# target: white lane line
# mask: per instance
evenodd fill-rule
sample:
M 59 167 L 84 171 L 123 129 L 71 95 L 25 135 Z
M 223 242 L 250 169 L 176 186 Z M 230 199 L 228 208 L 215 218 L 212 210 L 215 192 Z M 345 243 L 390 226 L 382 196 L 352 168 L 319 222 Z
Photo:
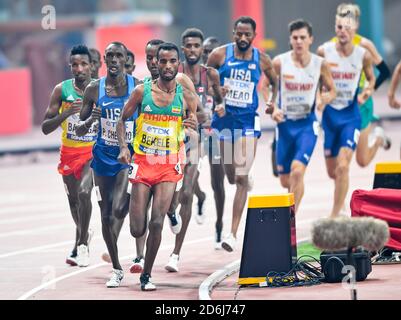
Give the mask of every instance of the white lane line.
M 66 224 L 58 225 L 55 226 L 38 228 L 34 229 L 30 229 L 15 231 L 0 234 L 0 238 L 5 238 L 15 236 L 24 236 L 36 234 L 43 232 L 52 231 L 66 228 L 71 227 L 70 223 Z
M 231 263 L 216 271 L 206 278 L 200 285 L 198 290 L 198 294 L 199 300 L 211 300 L 210 294 L 215 286 L 219 284 L 219 283 L 233 274 L 239 271 L 241 258 Z M 303 238 L 296 242 L 298 245 L 309 240 L 309 238 Z
M 42 290 L 49 286 L 53 285 L 61 281 L 72 277 L 79 274 L 104 266 L 108 265 L 110 264 L 103 262 L 105 263 L 100 263 L 89 267 L 83 268 L 77 271 L 66 274 L 62 276 L 56 278 L 50 281 L 45 282 L 39 286 L 34 288 L 20 296 L 17 300 L 25 300 Z M 184 244 L 191 245 L 212 240 L 214 239 L 213 235 L 212 237 L 208 237 L 195 240 L 189 241 Z M 162 246 L 158 250 L 161 251 L 171 249 L 174 247 L 174 243 L 170 245 Z M 120 262 L 121 261 L 134 258 L 133 255 L 128 255 L 120 258 Z
M 59 211 L 55 211 L 55 212 L 51 214 L 47 214 L 31 216 L 18 218 L 5 219 L 0 221 L 0 225 L 5 225 L 23 222 L 27 222 L 38 221 L 45 219 L 68 218 L 67 217 L 71 219 L 71 215 L 67 216 L 65 212 Z
M 42 202 L 43 203 L 31 204 L 33 203 L 21 205 L 20 206 L 1 208 L 0 211 L 0 215 L 13 214 L 23 213 L 32 215 L 31 214 L 34 212 L 43 212 L 55 210 L 60 211 L 60 210 L 64 210 L 67 212 L 71 211 L 70 210 L 67 204 L 46 204 Z

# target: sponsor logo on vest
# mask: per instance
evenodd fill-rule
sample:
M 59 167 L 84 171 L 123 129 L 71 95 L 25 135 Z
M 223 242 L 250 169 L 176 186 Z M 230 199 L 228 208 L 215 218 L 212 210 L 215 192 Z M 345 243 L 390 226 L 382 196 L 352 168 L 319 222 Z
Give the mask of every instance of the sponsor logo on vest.
M 148 104 L 144 109 L 145 112 L 151 112 L 152 110 L 152 109 Z
M 198 91 L 199 93 L 203 93 L 204 92 L 204 88 L 202 87 L 198 87 Z
M 75 99 L 71 94 L 66 98 L 66 101 L 73 101 L 71 102 L 75 101 Z
M 252 70 L 256 70 L 256 64 L 255 63 L 251 63 L 248 65 L 248 69 Z

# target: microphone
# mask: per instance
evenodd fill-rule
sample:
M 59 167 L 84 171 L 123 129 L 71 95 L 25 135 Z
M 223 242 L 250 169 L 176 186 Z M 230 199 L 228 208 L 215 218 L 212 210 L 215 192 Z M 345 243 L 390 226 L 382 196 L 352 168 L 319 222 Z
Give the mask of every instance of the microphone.
M 361 246 L 370 251 L 377 251 L 383 247 L 388 240 L 389 236 L 389 228 L 387 222 L 370 217 L 356 217 L 352 218 L 342 217 L 337 218 L 326 218 L 318 220 L 313 223 L 311 232 L 312 234 L 312 241 L 315 246 L 323 250 L 330 251 L 336 251 Z

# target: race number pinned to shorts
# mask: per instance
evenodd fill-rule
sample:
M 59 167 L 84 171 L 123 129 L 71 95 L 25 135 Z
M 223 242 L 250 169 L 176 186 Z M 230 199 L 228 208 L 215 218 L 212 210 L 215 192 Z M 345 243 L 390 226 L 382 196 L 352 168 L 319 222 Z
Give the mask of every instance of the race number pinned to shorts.
M 182 169 L 180 163 L 177 163 L 175 167 L 176 172 L 180 175 L 182 175 Z
M 198 161 L 198 164 L 197 169 L 199 173 L 201 172 L 203 165 L 204 158 L 202 157 L 200 157 Z
M 318 136 L 319 132 L 319 130 L 320 126 L 318 121 L 314 121 L 313 124 L 313 131 L 316 136 Z
M 139 165 L 134 163 L 135 162 L 132 162 L 129 167 L 128 174 L 128 179 L 135 179 L 137 175 L 137 170 L 138 172 Z
M 358 144 L 359 139 L 360 135 L 360 131 L 357 129 L 355 129 L 354 134 L 354 140 L 355 144 Z
M 131 195 L 132 187 L 132 182 L 131 184 L 128 180 L 127 187 L 127 194 Z
M 183 178 L 181 179 L 177 182 L 175 192 L 176 192 L 180 191 L 183 185 Z
M 254 130 L 257 131 L 261 131 L 260 117 L 259 116 L 255 116 L 254 123 Z
M 96 186 L 95 184 L 94 188 L 98 202 L 102 201 L 102 199 L 99 187 L 100 186 Z

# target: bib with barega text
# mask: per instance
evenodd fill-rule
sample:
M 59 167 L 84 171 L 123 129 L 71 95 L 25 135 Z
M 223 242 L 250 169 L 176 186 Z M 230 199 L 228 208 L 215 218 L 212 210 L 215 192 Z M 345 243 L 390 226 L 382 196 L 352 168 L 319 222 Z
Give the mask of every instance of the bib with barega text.
M 254 82 L 240 80 L 228 78 L 224 78 L 224 86 L 227 86 L 229 89 L 225 97 L 227 104 L 231 106 L 245 108 L 249 104 L 253 104 L 253 95 L 255 84 Z
M 66 137 L 71 140 L 75 141 L 86 142 L 92 142 L 96 140 L 97 136 L 97 131 L 95 128 L 95 124 L 92 124 L 92 125 L 87 133 L 83 136 L 77 136 L 76 133 L 76 128 L 80 121 L 79 114 L 73 114 L 66 119 Z

